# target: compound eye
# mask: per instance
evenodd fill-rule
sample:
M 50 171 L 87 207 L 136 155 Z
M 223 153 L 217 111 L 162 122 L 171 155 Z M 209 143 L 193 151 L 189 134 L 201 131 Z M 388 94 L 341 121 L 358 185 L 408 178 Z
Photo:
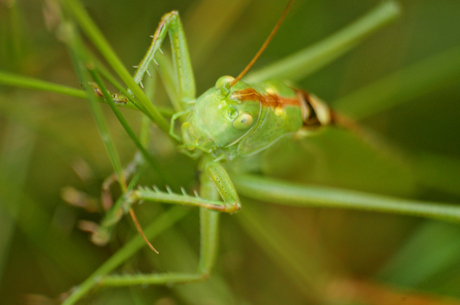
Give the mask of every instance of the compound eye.
M 233 123 L 233 127 L 237 129 L 246 129 L 250 127 L 252 125 L 253 119 L 252 115 L 246 112 L 243 112 L 235 119 Z

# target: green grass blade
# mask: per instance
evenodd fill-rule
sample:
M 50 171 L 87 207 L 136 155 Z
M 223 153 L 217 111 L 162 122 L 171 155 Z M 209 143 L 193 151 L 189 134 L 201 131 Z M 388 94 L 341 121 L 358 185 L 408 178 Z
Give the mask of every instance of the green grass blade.
M 273 226 L 269 219 L 259 216 L 264 213 L 263 208 L 257 207 L 257 203 L 249 202 L 245 201 L 244 212 L 238 214 L 236 218 L 243 227 L 245 231 L 272 260 L 276 265 L 277 263 L 284 272 L 298 287 L 305 297 L 317 301 L 313 303 L 322 304 L 320 302 L 323 286 L 325 283 L 321 277 L 324 276 L 325 268 L 316 247 L 306 256 L 299 248 L 297 244 L 293 244 L 293 242 L 283 234 L 283 229 L 279 230 L 279 226 Z M 292 220 L 285 218 L 281 213 L 277 215 L 276 221 L 280 223 L 287 223 Z M 311 243 L 311 240 L 303 240 L 304 243 Z
M 131 104 L 135 108 L 141 111 L 146 115 L 149 116 L 152 121 L 154 121 L 154 118 L 148 112 L 143 105 L 138 102 L 132 95 L 128 93 L 126 89 L 116 80 L 108 70 L 97 58 L 97 57 L 92 54 L 90 54 L 91 58 L 91 60 L 94 64 L 99 74 L 118 90 L 127 98 L 128 98 L 128 103 L 126 104 Z
M 426 94 L 441 88 L 460 75 L 460 45 L 442 52 L 422 61 L 387 76 L 340 99 L 334 103 L 334 109 L 344 112 L 355 119 L 362 119 L 391 108 L 408 101 L 413 100 Z
M 460 160 L 440 155 L 424 152 L 418 152 L 413 161 L 414 166 L 413 167 L 415 172 L 417 173 L 418 181 L 424 185 L 444 191 L 453 194 L 460 195 Z
M 105 98 L 118 120 L 141 153 L 144 158 L 157 173 L 163 181 L 167 184 L 171 184 L 173 180 L 166 178 L 160 169 L 159 162 L 150 155 L 143 146 L 139 140 L 136 135 L 127 122 L 121 112 L 115 104 L 110 95 L 106 89 L 102 81 L 98 75 L 95 70 L 90 68 L 89 71 L 92 76 L 94 80 L 98 85 L 102 92 Z
M 234 28 L 240 16 L 247 11 L 246 9 L 250 2 L 245 0 L 223 1 L 205 0 L 200 2 L 198 6 L 193 11 L 186 16 L 188 17 L 184 22 L 184 27 L 187 31 L 187 40 L 191 48 L 193 48 L 192 59 L 195 68 L 200 68 L 204 65 L 207 65 L 209 56 L 219 45 L 229 31 Z M 202 22 L 214 12 L 219 12 L 219 18 L 215 18 L 211 28 L 207 23 Z M 203 35 L 203 29 L 206 29 L 206 35 Z
M 8 181 L 18 193 L 22 192 L 25 186 L 26 179 L 30 169 L 32 155 L 35 147 L 36 139 L 35 134 L 13 121 L 9 121 L 6 127 L 1 144 L 0 155 L 0 184 L 4 185 Z M 12 240 L 16 227 L 15 222 L 21 209 L 22 201 L 17 199 L 20 196 L 15 196 L 15 192 L 11 192 L 12 197 L 7 199 L 10 201 L 10 212 L 6 213 L 2 212 L 4 207 L 0 205 L 0 230 L 2 233 L 2 238 L 0 238 L 0 283 L 2 282 L 3 274 L 5 270 L 7 258 L 10 253 L 10 248 Z
M 302 79 L 326 65 L 342 55 L 354 47 L 371 34 L 388 24 L 401 14 L 401 10 L 400 6 L 397 2 L 391 1 L 385 1 L 360 19 L 326 39 L 312 46 L 302 50 L 262 69 L 247 74 L 244 80 L 250 83 L 257 82 L 272 78 L 279 78 L 294 81 Z
M 196 271 L 199 259 L 195 247 L 191 246 L 191 241 L 189 236 L 176 227 L 171 227 L 155 239 L 155 243 L 160 251 L 160 255 L 144 255 L 145 259 L 151 264 L 157 266 L 160 270 L 152 276 L 161 281 L 166 277 L 173 276 L 176 280 L 181 279 L 176 276 L 181 276 L 183 281 L 185 278 L 197 280 L 197 275 L 193 274 Z M 235 304 L 247 304 L 241 298 L 233 295 L 232 288 L 219 273 L 214 273 L 211 280 L 193 284 L 194 285 L 174 285 L 171 287 L 175 294 L 175 299 L 182 299 L 184 304 L 199 304 L 203 303 L 228 305 Z M 108 275 L 101 278 L 101 285 L 118 285 L 122 282 L 132 285 L 140 282 L 153 281 L 149 274 L 124 274 L 122 275 Z M 166 274 L 159 273 L 165 271 L 170 271 L 175 270 Z M 183 272 L 191 272 L 187 276 Z
M 84 296 L 93 288 L 98 284 L 97 279 L 109 273 L 119 266 L 128 259 L 135 253 L 143 247 L 146 246 L 145 242 L 140 235 L 136 235 L 131 241 L 126 244 L 109 259 L 103 264 L 89 277 L 73 291 L 71 295 L 61 304 L 64 305 L 68 305 L 75 304 L 78 300 Z M 162 232 L 169 228 L 181 219 L 187 215 L 190 210 L 178 206 L 172 208 L 163 214 L 143 231 L 145 235 L 150 240 L 157 236 Z
M 118 57 L 112 49 L 102 34 L 86 12 L 80 2 L 73 0 L 60 0 L 60 1 L 79 25 L 91 41 L 103 56 L 108 63 L 126 84 L 149 114 L 149 115 L 153 117 L 158 126 L 167 134 L 169 134 L 169 125 L 157 109 L 148 99 L 140 87 L 135 82 L 130 74 L 118 58 Z
M 86 94 L 85 91 L 68 87 L 39 80 L 9 73 L 0 71 L 0 84 L 17 87 L 29 89 L 34 89 L 44 91 L 52 92 L 66 95 L 81 98 L 86 98 Z
M 396 198 L 348 190 L 316 186 L 309 186 L 297 185 L 268 178 L 263 178 L 252 175 L 239 175 L 231 177 L 240 195 L 254 199 L 293 206 L 314 207 L 322 207 L 356 209 L 379 212 L 391 213 L 423 217 L 455 222 L 460 222 L 460 206 L 451 205 L 443 203 L 420 201 Z
M 196 271 L 199 261 L 199 255 L 196 250 L 191 244 L 192 242 L 188 236 L 178 228 L 172 228 L 162 234 L 155 243 L 161 249 L 161 253 L 168 253 L 161 260 L 161 271 L 177 270 L 184 271 Z M 210 304 L 220 304 L 224 305 L 239 304 L 245 304 L 240 296 L 234 296 L 234 287 L 227 283 L 228 279 L 217 272 L 212 274 L 212 280 L 206 281 L 201 283 L 190 285 L 174 285 L 173 289 L 178 298 L 182 299 L 182 303 L 193 304 L 201 304 L 205 299 Z M 151 264 L 156 265 L 154 256 L 149 256 Z
M 30 39 L 27 39 L 26 30 L 22 8 L 18 1 L 10 1 L 3 3 L 1 15 L 2 19 L 0 26 L 1 37 L 0 40 L 0 54 L 3 55 L 0 64 L 4 67 L 8 67 L 8 69 L 17 70 L 23 69 L 24 59 L 26 52 L 27 43 Z
M 56 226 L 48 225 L 52 223 L 52 218 L 45 207 L 46 203 L 34 200 L 17 187 L 14 183 L 10 183 L 9 177 L 3 177 L 0 186 L 0 203 L 2 206 L 2 210 L 7 212 L 14 220 L 17 227 L 37 249 L 44 253 L 53 261 L 69 274 L 71 274 L 76 277 L 83 277 L 96 268 L 102 261 L 93 246 L 89 246 L 86 240 L 78 239 L 69 240 L 69 237 L 61 232 Z M 21 209 L 19 213 L 16 213 L 15 200 L 21 201 Z M 80 259 L 82 263 L 76 264 Z
M 50 92 L 86 99 L 87 97 L 85 90 L 77 89 L 36 79 L 22 76 L 11 73 L 5 72 L 0 71 L 0 84 L 28 89 L 32 89 Z M 169 117 L 174 114 L 174 110 L 169 108 L 163 107 L 158 107 L 158 110 L 164 115 Z M 120 107 L 132 109 L 139 109 L 133 103 L 128 103 L 124 105 L 116 105 Z M 126 90 L 120 86 L 116 88 L 124 94 L 128 94 Z M 112 78 L 108 80 L 112 85 L 116 85 L 116 81 Z M 105 73 L 103 75 L 106 80 L 109 76 Z M 100 102 L 108 103 L 103 99 L 99 99 Z M 130 100 L 133 98 L 129 95 L 127 95 Z M 99 66 L 97 66 L 99 71 Z
M 110 159 L 115 172 L 118 177 L 118 181 L 122 190 L 126 192 L 126 182 L 123 176 L 121 164 L 114 144 L 112 140 L 101 108 L 91 88 L 87 87 L 86 89 L 89 105 L 105 147 Z M 66 39 L 76 73 L 80 82 L 85 84 L 89 82 L 89 75 L 84 67 L 92 64 L 88 62 L 88 57 L 86 52 L 75 28 L 72 23 L 68 22 L 67 25 L 67 39 Z
M 380 280 L 394 284 L 407 289 L 413 289 L 428 282 L 441 272 L 457 265 L 460 252 L 460 227 L 447 223 L 431 221 L 427 221 L 419 227 L 386 263 L 377 276 Z

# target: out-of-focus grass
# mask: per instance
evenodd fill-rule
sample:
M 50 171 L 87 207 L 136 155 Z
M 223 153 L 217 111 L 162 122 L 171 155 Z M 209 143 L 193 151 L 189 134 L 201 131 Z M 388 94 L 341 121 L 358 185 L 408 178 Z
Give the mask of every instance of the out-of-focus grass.
M 298 182 L 342 187 L 423 200 L 459 203 L 460 173 L 454 169 L 460 167 L 460 130 L 457 117 L 460 112 L 460 69 L 453 69 L 459 61 L 460 32 L 460 2 L 443 0 L 401 1 L 404 13 L 398 21 L 369 38 L 365 43 L 320 71 L 297 83 L 350 115 L 356 115 L 354 102 L 367 106 L 362 124 L 374 130 L 404 152 L 404 163 L 371 149 L 346 132 L 332 130 L 300 142 L 288 140 L 279 143 L 261 157 L 261 171 L 268 175 Z M 207 283 L 173 287 L 110 288 L 101 290 L 81 303 L 153 304 L 165 302 L 175 304 L 240 304 L 246 302 L 256 304 L 302 304 L 325 298 L 318 285 L 334 278 L 369 278 L 382 281 L 394 291 L 417 294 L 425 292 L 460 298 L 460 248 L 455 241 L 460 239 L 459 226 L 409 217 L 340 210 L 291 208 L 249 201 L 244 199 L 241 214 L 222 216 L 221 243 L 215 275 Z M 75 229 L 78 219 L 100 220 L 98 216 L 67 206 L 60 197 L 61 188 L 70 185 L 98 198 L 102 180 L 112 173 L 111 166 L 86 104 L 77 98 L 0 86 L 0 303 L 13 305 L 26 294 L 57 295 L 80 283 L 129 238 L 136 234 L 129 220 L 120 224 L 115 240 L 109 247 L 99 248 L 88 242 L 86 234 Z M 175 9 L 181 11 L 200 93 L 212 85 L 218 77 L 226 74 L 237 75 L 263 43 L 285 5 L 278 1 L 204 1 L 85 1 L 86 8 L 127 67 L 140 61 L 162 14 Z M 0 6 L 0 69 L 73 87 L 79 87 L 64 46 L 44 25 L 53 23 L 49 12 L 43 17 L 41 3 L 28 1 L 4 1 Z M 299 1 L 255 67 L 261 67 L 334 33 L 372 8 L 381 1 Z M 133 257 L 120 272 L 194 270 L 196 262 L 199 227 L 196 210 L 154 241 L 162 254 L 157 256 L 147 250 Z M 160 131 L 155 131 L 154 149 L 171 176 L 177 179 L 173 188 L 194 185 L 194 162 L 178 154 Z M 123 164 L 131 161 L 135 148 L 107 107 L 103 107 Z M 138 217 L 145 226 L 162 212 L 151 204 L 139 207 Z M 125 109 L 124 114 L 134 126 L 138 126 L 139 113 Z M 157 92 L 158 104 L 167 105 L 166 94 Z M 388 107 L 376 110 L 372 103 L 383 99 Z M 270 250 L 273 241 L 282 251 Z

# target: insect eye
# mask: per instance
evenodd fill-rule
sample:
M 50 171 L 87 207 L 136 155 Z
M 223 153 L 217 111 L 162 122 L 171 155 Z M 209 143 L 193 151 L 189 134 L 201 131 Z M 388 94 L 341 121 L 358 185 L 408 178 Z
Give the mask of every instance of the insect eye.
M 237 117 L 239 113 L 237 109 L 233 106 L 230 106 L 226 107 L 223 114 L 224 116 L 224 118 L 229 119 L 231 121 L 232 121 Z
M 246 129 L 250 127 L 252 125 L 253 119 L 252 115 L 246 112 L 243 112 L 235 119 L 233 123 L 233 127 L 237 129 Z

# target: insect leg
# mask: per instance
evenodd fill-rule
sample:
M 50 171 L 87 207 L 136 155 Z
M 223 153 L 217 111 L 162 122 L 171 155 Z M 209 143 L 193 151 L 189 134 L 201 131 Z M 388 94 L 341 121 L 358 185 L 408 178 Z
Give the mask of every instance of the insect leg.
M 218 223 L 220 213 L 201 207 L 200 212 L 200 256 L 198 268 L 196 273 L 190 273 L 172 272 L 156 274 L 117 275 L 104 276 L 97 279 L 98 284 L 102 286 L 121 286 L 145 284 L 155 284 L 162 285 L 166 284 L 187 283 L 202 281 L 209 277 L 214 265 L 218 243 Z M 205 200 L 218 202 L 219 194 L 209 176 L 203 173 L 200 175 L 200 194 Z M 183 202 L 176 202 L 175 203 L 180 204 Z M 184 194 L 184 197 L 190 197 Z
M 227 212 L 227 208 L 222 202 L 217 199 L 214 200 L 210 199 L 203 198 L 196 194 L 193 196 L 185 193 L 179 194 L 174 193 L 168 188 L 167 192 L 162 191 L 156 187 L 150 188 L 140 187 L 140 188 L 127 194 L 126 200 L 123 205 L 124 210 L 128 211 L 131 206 L 141 201 L 161 202 L 162 203 L 176 204 L 189 206 L 202 207 L 208 209 L 225 212 Z
M 201 197 L 196 194 L 193 196 L 189 195 L 184 191 L 180 194 L 173 193 L 168 187 L 166 192 L 160 191 L 157 187 L 151 188 L 153 189 L 142 187 L 125 195 L 124 201 L 121 205 L 116 204 L 110 211 L 98 230 L 93 235 L 93 239 L 106 241 L 110 235 L 110 232 L 116 222 L 122 217 L 123 213 L 128 211 L 133 205 L 141 201 L 148 201 L 183 205 L 200 207 L 206 210 L 212 210 L 222 212 L 232 213 L 240 210 L 240 200 L 231 180 L 226 171 L 219 162 L 210 161 L 205 163 L 204 168 L 204 172 L 200 177 L 201 186 L 200 191 Z M 211 223 L 217 222 L 213 215 L 207 212 L 201 211 L 202 217 L 206 218 Z M 219 201 L 219 196 L 214 196 L 214 194 L 219 194 L 223 201 Z M 210 229 L 215 225 L 209 224 Z
M 174 132 L 174 124 L 177 119 L 179 117 L 189 113 L 188 109 L 187 111 L 184 111 L 176 113 L 171 117 L 170 129 L 169 134 L 173 137 L 179 141 L 181 141 L 180 137 Z
M 104 219 L 96 231 L 92 234 L 92 240 L 100 244 L 107 244 L 114 226 L 133 205 L 141 201 L 149 201 L 199 207 L 220 212 L 232 213 L 240 210 L 240 200 L 231 180 L 226 171 L 219 162 L 212 161 L 210 162 L 204 162 L 203 173 L 200 180 L 202 189 L 205 188 L 205 191 L 200 191 L 200 194 L 208 194 L 213 191 L 220 195 L 224 202 L 219 200 L 219 196 L 214 197 L 208 195 L 200 197 L 197 193 L 193 196 L 188 194 L 183 191 L 182 194 L 173 193 L 168 187 L 166 192 L 160 190 L 156 187 L 151 188 L 141 187 L 138 189 L 127 193 L 116 202 L 111 210 L 106 215 Z
M 218 162 L 208 162 L 205 166 L 205 171 L 208 176 L 215 187 L 218 191 L 220 195 L 224 202 L 224 209 L 221 211 L 231 213 L 238 211 L 240 208 L 240 200 L 235 188 L 227 172 L 222 165 Z
M 176 89 L 176 93 L 179 101 L 179 110 L 187 110 L 190 106 L 190 101 L 195 99 L 195 82 L 189 54 L 184 32 L 182 26 L 179 15 L 177 11 L 173 11 L 163 16 L 153 36 L 153 40 L 150 47 L 137 69 L 134 76 L 134 80 L 137 84 L 141 84 L 144 75 L 147 71 L 152 61 L 158 64 L 155 58 L 155 55 L 169 32 L 171 45 L 174 69 L 174 81 Z

